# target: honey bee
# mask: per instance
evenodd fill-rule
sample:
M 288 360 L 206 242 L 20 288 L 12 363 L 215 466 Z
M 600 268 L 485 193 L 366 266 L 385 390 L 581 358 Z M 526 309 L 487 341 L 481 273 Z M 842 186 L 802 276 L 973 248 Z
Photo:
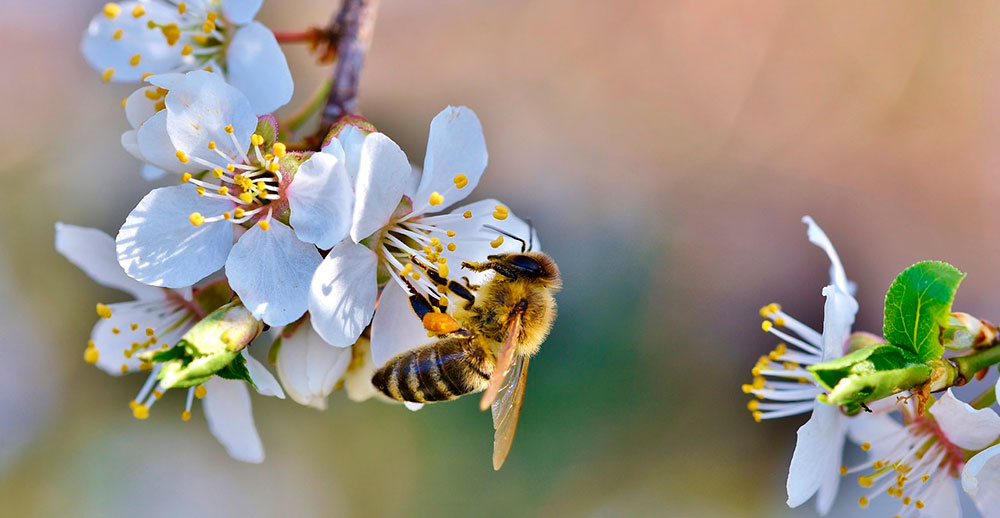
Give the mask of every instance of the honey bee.
M 402 353 L 392 358 L 372 376 L 372 384 L 390 398 L 401 401 L 425 403 L 451 400 L 466 394 L 483 391 L 480 403 L 481 411 L 491 407 L 495 431 L 493 459 L 494 470 L 499 470 L 509 453 L 523 402 L 528 364 L 549 333 L 556 315 L 556 304 L 553 296 L 561 287 L 561 280 L 556 263 L 545 253 L 531 251 L 520 238 L 506 234 L 522 243 L 522 252 L 490 255 L 485 262 L 463 262 L 461 267 L 476 272 L 493 272 L 493 276 L 478 287 L 443 278 L 432 270 L 426 270 L 431 279 L 465 301 L 450 314 L 443 311 L 446 306 L 436 306 L 410 285 L 410 303 L 426 329 L 439 336 L 434 342 Z

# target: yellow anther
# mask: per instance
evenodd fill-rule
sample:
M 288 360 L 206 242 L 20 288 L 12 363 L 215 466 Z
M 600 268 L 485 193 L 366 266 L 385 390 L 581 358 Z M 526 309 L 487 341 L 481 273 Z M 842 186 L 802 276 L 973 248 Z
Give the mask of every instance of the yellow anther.
M 89 344 L 84 353 L 84 359 L 86 363 L 92 364 L 96 363 L 99 358 L 99 351 Z
M 748 410 L 753 411 L 757 411 L 759 407 L 759 400 L 752 400 L 747 403 L 747 406 Z
M 180 2 L 177 7 L 177 9 L 178 13 L 182 15 L 186 12 L 187 8 L 187 6 L 186 2 Z
M 774 321 L 775 325 L 782 327 L 786 327 L 786 322 L 784 318 L 776 318 Z
M 437 262 L 441 265 L 443 265 L 447 263 L 447 258 L 443 257 L 441 257 L 437 259 Z
M 414 280 L 418 280 L 421 278 L 421 274 L 418 272 L 413 272 L 412 277 Z
M 146 98 L 154 101 L 161 99 L 163 96 L 157 88 L 146 88 L 144 92 Z
M 217 193 L 223 195 L 227 195 L 228 193 L 228 187 L 224 186 L 221 186 L 217 191 Z
M 862 487 L 871 487 L 873 483 L 873 481 L 870 477 L 862 475 L 858 477 L 858 484 Z
M 878 460 L 873 463 L 873 469 L 878 470 L 879 470 L 884 467 L 884 465 L 882 461 Z
M 268 164 L 268 165 L 266 169 L 270 172 L 275 173 L 279 171 L 280 169 L 280 163 L 277 161 L 273 161 Z
M 181 163 L 185 163 L 189 162 L 189 159 L 185 152 L 181 150 L 177 150 L 175 154 L 177 158 Z
M 126 374 L 129 372 L 129 368 L 128 365 L 123 363 L 120 368 L 120 370 L 122 374 Z
M 266 220 L 262 220 L 258 222 L 258 226 L 263 230 L 265 231 L 269 230 L 270 226 L 270 223 Z
M 217 20 L 218 13 L 214 12 L 208 12 L 206 16 L 206 20 L 209 21 L 213 22 Z
M 239 195 L 240 200 L 248 204 L 252 202 L 254 198 L 253 194 L 252 194 L 248 192 L 244 192 Z
M 196 44 L 201 45 L 205 45 L 208 41 L 208 37 L 202 34 L 197 34 L 192 36 L 192 39 Z M 205 67 L 210 69 L 212 67 Z M 210 71 L 212 70 L 207 70 Z
M 232 217 L 231 213 L 227 212 L 224 212 L 223 215 L 222 214 L 224 220 L 228 220 Z
M 284 157 L 287 152 L 286 144 L 278 142 L 272 146 L 273 153 L 275 157 L 280 158 Z
M 233 213 L 234 217 L 238 219 L 244 217 L 244 213 L 245 213 L 244 209 L 240 208 L 236 208 Z
M 912 501 L 911 497 L 907 497 L 909 496 L 902 498 L 902 502 L 903 504 L 909 506 Z
M 448 265 L 444 264 L 439 264 L 438 269 L 437 267 L 438 273 L 441 277 L 447 277 L 449 274 L 449 270 Z
M 198 385 L 196 388 L 194 393 L 196 398 L 200 399 L 204 398 L 207 393 L 207 389 L 202 385 Z
M 925 506 L 924 502 L 918 499 L 918 500 L 915 501 L 914 504 L 917 509 L 923 509 Z
M 466 219 L 471 219 L 472 215 L 471 211 L 468 211 L 468 210 L 463 213 L 463 217 Z
M 867 442 L 865 442 L 861 444 L 861 448 L 862 450 L 867 452 L 868 451 L 871 449 L 871 443 Z
M 925 483 L 929 480 L 930 476 L 926 474 L 921 477 L 921 481 L 924 483 Z
M 500 234 L 497 238 L 491 241 L 490 244 L 492 248 L 497 248 L 502 245 L 504 241 L 504 237 Z
M 157 112 L 161 111 L 165 109 L 165 102 L 163 99 L 154 105 L 154 110 Z
M 847 467 L 842 465 L 840 468 L 840 472 L 841 476 L 845 476 L 848 472 L 848 468 Z
M 134 67 L 139 65 L 141 60 L 141 55 L 142 54 L 138 53 L 130 57 L 129 62 L 130 65 Z
M 123 36 L 124 32 L 123 29 L 119 28 L 114 31 L 112 35 L 112 39 L 115 40 L 120 40 Z
M 163 394 L 162 392 L 158 390 L 154 390 L 153 392 L 154 398 L 158 400 L 161 399 L 161 398 Z
M 149 414 L 149 409 L 145 405 L 137 404 L 132 407 L 133 415 L 136 419 L 143 420 L 148 418 Z
M 468 185 L 468 178 L 463 174 L 457 174 L 453 179 L 456 188 L 461 189 Z
M 758 411 L 754 411 L 756 412 L 752 412 L 752 416 L 755 422 L 760 423 L 762 420 L 762 416 L 763 418 L 762 412 Z
M 112 19 L 116 18 L 121 12 L 121 8 L 118 4 L 111 2 L 104 4 L 103 13 L 107 18 Z
M 259 146 L 263 144 L 264 140 L 262 136 L 258 134 L 255 133 L 251 135 L 251 144 L 255 146 Z
M 233 172 L 235 169 L 235 165 L 233 164 L 229 164 L 226 166 L 226 170 L 229 172 Z
M 182 174 L 181 181 L 183 183 L 188 183 L 192 178 L 192 177 L 191 173 L 187 172 L 186 172 Z
M 115 68 L 106 68 L 102 73 L 101 77 L 103 82 L 109 82 L 112 78 L 115 72 Z
M 153 366 L 152 363 L 146 362 L 144 362 L 140 364 L 140 370 L 146 372 L 151 371 Z
M 107 319 L 112 316 L 112 312 L 109 306 L 102 303 L 96 303 L 96 311 L 98 315 L 102 318 Z
M 452 230 L 448 230 L 445 234 L 449 237 L 455 237 L 456 233 L 456 232 Z
M 201 225 L 206 221 L 203 215 L 197 212 L 192 212 L 189 217 L 189 220 L 193 226 L 199 226 Z
M 784 369 L 789 370 L 795 370 L 799 368 L 800 366 L 801 365 L 795 362 L 784 362 L 783 365 Z
M 761 325 L 761 327 L 763 331 L 768 332 L 773 328 L 773 323 L 770 321 L 763 321 Z
M 205 34 L 209 34 L 213 32 L 216 28 L 215 23 L 207 20 L 203 23 L 202 30 Z
M 505 220 L 509 215 L 509 210 L 505 207 L 501 205 L 497 205 L 493 214 L 493 217 L 498 220 Z
M 763 389 L 766 382 L 765 378 L 761 377 L 755 377 L 753 381 L 753 387 L 758 390 Z
M 145 8 L 141 5 L 137 5 L 132 9 L 132 14 L 134 18 L 138 18 L 142 17 L 145 13 Z
M 196 191 L 199 195 L 200 196 L 204 196 L 206 192 L 206 191 L 205 187 L 201 186 L 197 186 L 199 187 L 196 187 Z
M 266 188 L 266 183 L 263 181 L 258 181 L 255 185 L 258 191 L 259 190 L 265 190 Z
M 436 206 L 442 204 L 445 198 L 439 193 L 436 191 L 431 193 L 429 200 L 430 205 Z
M 457 249 L 457 245 L 454 243 L 450 243 L 447 245 L 447 249 L 452 252 L 453 252 Z
M 154 329 L 150 328 L 146 328 L 145 330 L 145 334 L 150 337 L 154 335 L 155 334 Z
M 234 129 L 232 125 L 231 124 L 226 126 L 225 126 L 224 130 L 228 133 L 233 133 Z
M 858 502 L 860 507 L 864 508 L 868 506 L 869 505 L 869 501 L 867 497 L 863 496 L 861 496 Z
M 752 385 L 748 384 L 743 384 L 742 386 L 742 390 L 745 394 L 749 394 L 751 393 L 753 389 Z
M 129 326 L 132 331 L 136 331 L 138 328 L 139 327 L 137 323 L 133 323 Z
M 121 332 L 119 328 L 115 327 L 112 328 L 112 333 L 116 335 L 121 333 L 119 332 Z
M 179 40 L 181 35 L 181 31 L 176 23 L 171 23 L 161 27 L 161 31 L 166 39 L 169 46 L 175 45 Z

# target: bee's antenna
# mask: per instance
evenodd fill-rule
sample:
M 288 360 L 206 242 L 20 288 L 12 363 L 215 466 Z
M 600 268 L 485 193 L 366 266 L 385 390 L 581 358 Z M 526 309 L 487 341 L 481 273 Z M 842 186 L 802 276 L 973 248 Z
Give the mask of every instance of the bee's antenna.
M 494 226 L 490 225 L 483 225 L 483 228 L 495 231 L 512 239 L 519 241 L 521 244 L 521 251 L 523 252 L 526 250 L 527 244 L 524 239 L 514 235 L 506 231 Z

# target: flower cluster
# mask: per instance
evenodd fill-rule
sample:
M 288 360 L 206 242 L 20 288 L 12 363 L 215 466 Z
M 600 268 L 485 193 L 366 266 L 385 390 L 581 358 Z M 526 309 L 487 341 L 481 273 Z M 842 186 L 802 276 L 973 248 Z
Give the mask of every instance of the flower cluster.
M 235 459 L 261 463 L 264 452 L 251 413 L 250 390 L 322 409 L 331 391 L 343 386 L 351 399 L 361 401 L 378 394 L 370 382 L 374 368 L 400 352 L 422 345 L 429 336 L 407 300 L 415 292 L 433 298 L 439 308 L 449 309 L 449 279 L 468 285 L 479 282 L 481 273 L 461 271 L 463 261 L 483 262 L 489 254 L 520 249 L 517 240 L 530 238 L 533 230 L 501 203 L 490 199 L 458 206 L 476 187 L 489 161 L 482 129 L 476 114 L 466 107 L 447 107 L 431 121 L 423 168 L 414 166 L 397 144 L 362 117 L 348 114 L 313 138 L 291 141 L 272 113 L 290 100 L 294 82 L 274 33 L 253 19 L 263 2 L 238 0 L 138 1 L 106 4 L 87 29 L 81 47 L 86 58 L 105 81 L 137 82 L 138 88 L 121 102 L 130 128 L 120 137 L 123 148 L 140 161 L 145 179 L 174 178 L 176 185 L 154 188 L 129 213 L 114 239 L 98 230 L 57 223 L 56 249 L 100 284 L 129 293 L 134 301 L 96 305 L 97 320 L 83 358 L 113 376 L 143 371 L 147 377 L 130 406 L 135 418 L 147 419 L 154 404 L 171 388 L 187 394 L 181 419 L 189 420 L 194 401 L 200 399 L 209 429 Z M 249 350 L 265 351 L 277 378 Z
M 822 332 L 816 331 L 786 314 L 777 303 L 762 307 L 763 329 L 781 341 L 774 350 L 759 359 L 752 369 L 753 381 L 742 388 L 754 398 L 747 405 L 756 421 L 812 412 L 809 420 L 799 429 L 787 480 L 788 505 L 795 508 L 815 496 L 817 512 L 826 515 L 831 509 L 843 477 L 852 477 L 866 491 L 857 503 L 864 508 L 881 496 L 898 500 L 897 516 L 953 517 L 961 515 L 960 486 L 984 516 L 995 516 L 1000 497 L 1000 415 L 990 408 L 1000 394 L 1000 383 L 972 402 L 963 402 L 949 388 L 982 377 L 984 366 L 1000 361 L 995 326 L 964 313 L 951 312 L 951 301 L 962 274 L 945 263 L 920 262 L 901 273 L 887 294 L 884 336 L 851 330 L 859 307 L 851 283 L 828 237 L 810 217 L 804 217 L 810 241 L 825 251 L 831 263 L 830 284 L 821 290 L 826 299 Z M 843 466 L 843 450 L 848 441 L 859 446 L 868 459 L 856 466 Z M 946 348 L 957 352 L 945 358 L 941 356 Z

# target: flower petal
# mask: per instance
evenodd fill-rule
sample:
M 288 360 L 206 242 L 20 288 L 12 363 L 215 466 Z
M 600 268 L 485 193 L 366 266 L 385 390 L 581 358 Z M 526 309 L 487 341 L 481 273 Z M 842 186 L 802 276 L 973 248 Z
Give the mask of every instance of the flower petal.
M 158 167 L 148 164 L 142 164 L 140 171 L 140 173 L 143 179 L 149 181 L 157 180 L 163 177 L 167 172 L 167 171 Z
M 851 295 L 854 294 L 853 284 L 848 280 L 840 259 L 830 240 L 826 234 L 810 216 L 804 216 L 801 221 L 808 225 L 807 235 L 810 242 L 824 250 L 828 256 L 831 262 L 830 273 L 831 283 L 836 286 L 842 291 Z
M 98 354 L 96 366 L 107 373 L 114 376 L 139 371 L 141 362 L 133 352 L 133 344 L 146 342 L 150 338 L 146 334 L 146 327 L 154 328 L 154 332 L 160 332 L 173 324 L 184 315 L 164 298 L 159 304 L 139 301 L 111 304 L 107 307 L 112 311 L 110 318 L 102 318 L 94 325 L 90 337 Z M 173 345 L 192 325 L 182 325 L 170 331 L 157 336 L 158 343 Z M 125 356 L 126 349 L 130 351 L 129 356 Z M 135 323 L 136 329 L 131 328 Z
M 223 200 L 198 196 L 189 184 L 155 189 L 145 196 L 127 217 L 116 238 L 116 249 L 119 263 L 132 278 L 149 285 L 179 288 L 189 286 L 221 268 L 226 260 L 233 241 L 233 225 L 226 221 L 207 223 L 194 227 L 188 218 L 194 211 L 209 217 L 233 209 L 233 203 Z
M 141 300 L 155 300 L 164 298 L 164 290 L 140 283 L 126 275 L 117 259 L 114 240 L 108 235 L 100 230 L 56 222 L 55 227 L 55 249 L 99 284 L 126 292 Z
M 164 25 L 177 21 L 177 12 L 163 3 L 149 2 L 123 2 L 119 4 L 122 12 L 111 19 L 99 12 L 92 20 L 84 34 L 81 44 L 82 53 L 89 64 L 100 73 L 112 70 L 109 80 L 118 82 L 137 81 L 146 73 L 160 73 L 175 69 L 185 61 L 179 45 L 171 48 L 161 30 L 149 30 L 147 23 L 152 20 Z M 140 4 L 145 10 L 145 15 L 141 17 L 132 16 L 131 11 Z M 138 54 L 139 60 L 133 61 Z
M 455 107 L 449 106 L 432 119 L 421 180 L 414 203 L 414 212 L 422 213 L 428 210 L 440 211 L 465 198 L 477 185 L 488 162 L 488 155 L 480 121 L 474 112 L 465 106 Z M 444 196 L 443 203 L 432 207 L 429 203 L 430 197 L 434 191 Z M 456 188 L 455 177 L 460 174 L 465 175 L 467 183 L 463 188 Z
M 822 361 L 827 361 L 841 357 L 845 352 L 845 346 L 850 335 L 852 326 L 859 308 L 857 301 L 851 295 L 834 285 L 829 285 L 821 291 L 825 297 L 823 331 L 822 337 L 823 347 Z
M 259 463 L 264 461 L 263 447 L 254 423 L 250 398 L 246 382 L 213 377 L 203 384 L 207 391 L 202 403 L 203 409 L 210 431 L 234 459 L 250 463 Z
M 279 399 L 285 399 L 285 395 L 279 383 L 266 367 L 248 353 L 247 349 L 243 349 L 242 354 L 246 362 L 246 366 L 249 372 L 250 377 L 253 381 L 258 393 L 265 396 L 273 396 Z
M 966 464 L 963 470 L 961 478 L 963 489 L 973 500 L 983 516 L 993 516 L 1000 507 L 1000 483 L 1000 445 L 994 445 L 972 457 Z
M 382 366 L 389 360 L 398 354 L 425 344 L 430 341 L 421 321 L 417 316 L 410 305 L 407 293 L 394 281 L 390 281 L 383 290 L 379 298 L 379 306 L 372 321 L 371 340 L 372 358 L 377 369 Z
M 344 240 L 333 248 L 313 275 L 309 296 L 309 308 L 313 327 L 326 342 L 337 347 L 348 347 L 356 342 L 361 333 L 371 320 L 375 307 L 377 292 L 376 274 L 377 270 L 377 256 L 365 246 Z
M 921 511 L 920 516 L 931 517 L 939 517 L 960 518 L 962 514 L 957 487 L 952 478 L 944 473 L 940 473 L 932 481 L 921 498 L 926 506 Z M 983 516 L 992 516 L 988 513 Z
M 185 171 L 188 167 L 179 161 L 176 154 L 176 149 L 170 139 L 167 129 L 168 114 L 166 110 L 161 110 L 147 120 L 135 133 L 138 150 L 137 157 L 157 167 L 168 171 L 179 172 Z
M 351 225 L 353 206 L 353 188 L 342 160 L 338 160 L 334 155 L 323 153 L 316 153 L 299 166 L 292 181 L 286 189 L 286 193 L 290 210 L 290 223 L 299 239 L 303 241 L 316 244 L 320 249 L 329 249 L 346 237 Z
M 230 44 L 227 54 L 228 80 L 235 87 L 244 93 L 249 100 L 255 114 L 261 115 L 273 112 L 290 101 L 294 90 L 293 79 L 284 54 L 272 32 L 259 22 L 253 22 L 238 29 Z M 240 3 L 249 3 L 255 0 L 242 0 Z M 256 0 L 258 7 L 261 0 Z
M 930 408 L 931 413 L 949 441 L 964 449 L 976 451 L 982 449 L 994 442 L 1000 435 L 1000 417 L 991 408 L 975 409 L 966 403 L 957 399 L 950 388 Z
M 371 382 L 372 377 L 376 369 L 372 356 L 369 340 L 363 336 L 351 347 L 356 349 L 351 353 L 362 357 L 361 363 L 347 372 L 344 377 L 344 388 L 349 399 L 356 402 L 361 402 L 376 396 L 384 400 L 389 400 L 389 398 L 376 389 Z
M 217 152 L 221 152 L 234 162 L 249 148 L 251 136 L 256 128 L 258 121 L 246 96 L 216 74 L 201 70 L 185 73 L 184 79 L 168 92 L 165 98 L 166 110 L 168 114 L 166 126 L 174 151 L 174 161 L 178 162 L 176 151 L 181 150 L 190 157 L 196 157 L 224 167 L 226 162 Z M 196 170 L 209 169 L 201 165 L 192 164 L 186 167 Z M 228 124 L 234 128 L 231 135 L 226 130 Z M 209 148 L 210 142 L 215 144 L 215 150 Z
M 839 484 L 839 473 L 843 443 L 846 435 L 846 423 L 837 407 L 822 405 L 816 405 L 811 417 L 797 432 L 797 440 L 790 467 L 786 485 L 788 495 L 787 506 L 797 507 L 813 496 L 820 488 L 821 484 L 830 480 L 830 471 L 838 475 L 833 484 Z M 832 501 L 828 502 L 824 500 L 820 509 L 821 514 L 827 512 Z
M 273 326 L 285 325 L 296 320 L 304 314 L 307 308 L 307 299 L 309 291 L 309 281 L 323 258 L 313 245 L 300 241 L 289 227 L 273 219 L 268 230 L 263 230 L 258 224 L 251 228 L 234 245 L 226 263 L 226 273 L 231 286 L 254 316 Z
M 322 148 L 321 152 L 333 154 L 339 157 L 343 155 L 348 173 L 352 181 L 352 185 L 356 183 L 359 173 L 361 156 L 361 152 L 367 133 L 352 125 L 346 125 L 339 133 L 336 138 L 331 139 L 329 143 Z
M 157 86 L 145 86 L 136 90 L 126 98 L 125 105 L 125 114 L 128 121 L 133 129 L 138 129 L 141 125 L 158 111 L 156 107 L 162 97 L 158 97 L 155 100 L 150 98 L 150 95 L 156 96 L 157 92 Z
M 231 22 L 236 25 L 244 25 L 254 19 L 264 0 L 222 0 L 222 11 L 225 17 Z
M 387 224 L 401 200 L 411 168 L 405 154 L 395 143 L 382 133 L 371 133 L 365 139 L 361 149 L 358 177 L 355 188 L 356 198 L 350 235 L 355 242 L 359 242 Z
M 330 346 L 314 331 L 307 321 L 297 328 L 293 335 L 282 339 L 277 358 L 278 375 L 292 399 L 301 404 L 322 410 L 326 408 L 326 398 L 345 373 L 351 361 L 352 353 L 350 348 L 339 348 Z

